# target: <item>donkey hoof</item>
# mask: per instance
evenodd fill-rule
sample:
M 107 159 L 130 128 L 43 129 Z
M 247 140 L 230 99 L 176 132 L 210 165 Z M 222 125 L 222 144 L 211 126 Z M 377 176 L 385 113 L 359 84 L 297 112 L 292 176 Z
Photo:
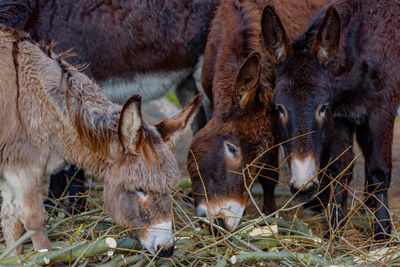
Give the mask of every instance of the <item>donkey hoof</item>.
M 377 232 L 374 236 L 374 241 L 379 243 L 381 242 L 385 242 L 389 240 L 391 236 L 390 235 L 389 233 L 383 232 Z
M 384 242 L 390 239 L 391 235 L 391 226 L 390 222 L 379 222 L 381 223 L 375 222 L 374 231 L 375 235 L 374 236 L 374 240 L 377 242 Z

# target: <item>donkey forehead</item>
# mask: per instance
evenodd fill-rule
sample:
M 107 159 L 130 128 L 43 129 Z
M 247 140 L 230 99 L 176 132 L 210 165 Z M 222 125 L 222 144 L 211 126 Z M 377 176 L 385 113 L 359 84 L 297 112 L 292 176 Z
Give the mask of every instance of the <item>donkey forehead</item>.
M 124 187 L 130 191 L 141 190 L 156 193 L 169 194 L 176 185 L 179 178 L 179 172 L 177 163 L 172 153 L 168 151 L 163 151 L 158 153 L 159 161 L 154 156 L 150 165 L 143 157 L 138 157 L 131 162 L 131 164 L 120 173 Z
M 227 136 L 232 137 L 239 141 L 242 146 L 248 146 L 252 150 L 256 150 L 263 149 L 263 144 L 266 145 L 270 144 L 272 141 L 272 134 L 271 130 L 273 126 L 272 121 L 268 113 L 264 111 L 262 112 L 253 112 L 249 111 L 247 115 L 241 116 L 237 116 L 226 121 L 221 127 L 220 132 L 223 136 Z
M 313 85 L 314 86 L 321 84 L 330 83 L 330 78 L 327 69 L 320 65 L 316 58 L 308 54 L 294 54 L 289 57 L 289 59 L 281 65 L 276 67 L 275 71 L 276 77 L 276 86 L 282 85 L 282 83 L 286 85 L 295 84 Z
M 275 104 L 290 104 L 295 106 L 301 104 L 315 102 L 317 103 L 321 101 L 324 102 L 329 101 L 331 94 L 330 86 L 332 81 L 324 70 L 314 71 L 310 69 L 299 69 L 291 73 L 287 71 L 279 73 L 279 77 L 277 73 L 275 92 L 274 90 L 274 100 Z

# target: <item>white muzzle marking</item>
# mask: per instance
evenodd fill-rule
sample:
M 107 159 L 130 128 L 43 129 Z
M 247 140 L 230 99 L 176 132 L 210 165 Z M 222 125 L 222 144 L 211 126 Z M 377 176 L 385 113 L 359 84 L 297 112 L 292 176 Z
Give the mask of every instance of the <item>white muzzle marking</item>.
M 291 161 L 291 168 L 292 178 L 290 182 L 295 188 L 299 189 L 303 187 L 303 189 L 307 189 L 311 187 L 313 184 L 313 182 L 317 182 L 318 179 L 317 174 L 317 169 L 315 159 L 310 155 L 301 160 L 296 158 L 297 157 L 293 157 Z
M 169 222 L 165 222 L 150 226 L 148 230 L 147 237 L 148 238 L 141 238 L 140 241 L 141 245 L 145 248 L 153 255 L 157 252 L 157 250 L 164 246 L 164 248 L 168 248 L 174 244 L 174 238 L 172 228 L 172 221 L 167 221 Z
M 238 225 L 243 214 L 245 209 L 245 205 L 237 201 L 233 200 L 225 200 L 227 201 L 222 201 L 215 205 L 211 204 L 209 208 L 210 214 L 208 214 L 208 210 L 206 204 L 200 204 L 196 209 L 196 215 L 203 217 L 210 217 L 214 220 L 216 216 L 217 217 L 223 218 L 226 229 L 230 231 L 234 230 Z

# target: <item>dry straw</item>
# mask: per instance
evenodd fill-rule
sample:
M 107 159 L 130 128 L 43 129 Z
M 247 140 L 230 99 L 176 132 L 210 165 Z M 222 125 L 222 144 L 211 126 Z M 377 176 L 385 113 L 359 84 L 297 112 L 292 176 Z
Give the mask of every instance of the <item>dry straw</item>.
M 7 264 L 14 266 L 36 266 L 59 262 L 72 266 L 209 266 L 224 266 L 233 265 L 254 266 L 271 265 L 326 266 L 330 265 L 353 266 L 400 265 L 399 235 L 397 231 L 399 224 L 399 215 L 392 214 L 393 233 L 390 240 L 383 244 L 374 244 L 371 234 L 374 212 L 364 204 L 364 193 L 347 187 L 350 198 L 349 205 L 349 213 L 343 220 L 339 227 L 333 229 L 328 227 L 331 214 L 331 205 L 325 205 L 325 213 L 305 218 L 302 214 L 302 203 L 295 202 L 288 192 L 284 167 L 280 173 L 281 181 L 275 196 L 281 208 L 269 216 L 265 216 L 259 207 L 261 191 L 257 185 L 253 186 L 258 173 L 250 173 L 248 167 L 238 176 L 248 173 L 253 180 L 246 188 L 251 193 L 249 209 L 256 212 L 244 216 L 238 228 L 233 232 L 229 232 L 215 224 L 210 222 L 210 218 L 199 218 L 194 215 L 193 200 L 188 196 L 191 186 L 189 178 L 183 177 L 172 195 L 172 203 L 174 211 L 174 230 L 177 241 L 174 255 L 170 258 L 161 258 L 142 251 L 138 243 L 126 237 L 126 231 L 114 225 L 104 211 L 101 195 L 102 186 L 91 182 L 89 190 L 91 196 L 84 196 L 87 200 L 86 212 L 70 215 L 66 212 L 69 201 L 68 197 L 63 197 L 55 202 L 53 207 L 49 208 L 48 231 L 52 244 L 52 251 L 33 252 L 28 233 L 21 238 L 19 242 L 24 242 L 24 255 L 6 258 L 9 252 L 5 248 L 4 238 L 0 240 L 3 247 L 0 259 L 0 266 Z M 337 177 L 332 177 L 332 182 L 323 189 L 331 191 L 343 172 Z M 249 165 L 261 168 L 271 168 L 260 163 L 256 159 Z

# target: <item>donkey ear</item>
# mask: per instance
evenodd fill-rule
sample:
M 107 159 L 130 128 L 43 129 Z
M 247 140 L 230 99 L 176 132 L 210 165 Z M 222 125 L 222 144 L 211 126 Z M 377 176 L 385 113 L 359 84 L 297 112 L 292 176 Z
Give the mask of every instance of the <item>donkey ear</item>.
M 311 49 L 311 54 L 317 57 L 318 61 L 323 65 L 327 64 L 331 58 L 335 53 L 338 49 L 339 45 L 341 30 L 341 24 L 339 15 L 337 11 L 334 7 L 329 7 L 325 15 L 324 19 L 319 28 L 317 36 L 315 40 Z
M 260 55 L 257 53 L 251 53 L 245 60 L 241 66 L 237 75 L 235 83 L 236 98 L 239 105 L 243 110 L 247 105 L 247 104 L 254 100 L 254 98 L 259 80 L 260 72 Z
M 143 121 L 141 111 L 141 96 L 136 94 L 128 99 L 123 106 L 120 117 L 118 127 L 118 133 L 119 139 L 125 148 L 132 153 L 136 153 L 137 147 L 142 136 L 143 126 Z
M 156 125 L 155 126 L 165 142 L 169 141 L 173 141 L 190 126 L 193 120 L 202 104 L 203 99 L 203 95 L 199 94 L 199 95 L 195 96 L 191 103 L 186 106 L 178 113 L 170 118 L 164 120 Z
M 265 46 L 268 51 L 273 57 L 276 63 L 283 63 L 286 59 L 290 52 L 290 48 L 284 28 L 279 17 L 272 6 L 267 5 L 264 9 L 261 22 L 262 32 L 263 37 Z

